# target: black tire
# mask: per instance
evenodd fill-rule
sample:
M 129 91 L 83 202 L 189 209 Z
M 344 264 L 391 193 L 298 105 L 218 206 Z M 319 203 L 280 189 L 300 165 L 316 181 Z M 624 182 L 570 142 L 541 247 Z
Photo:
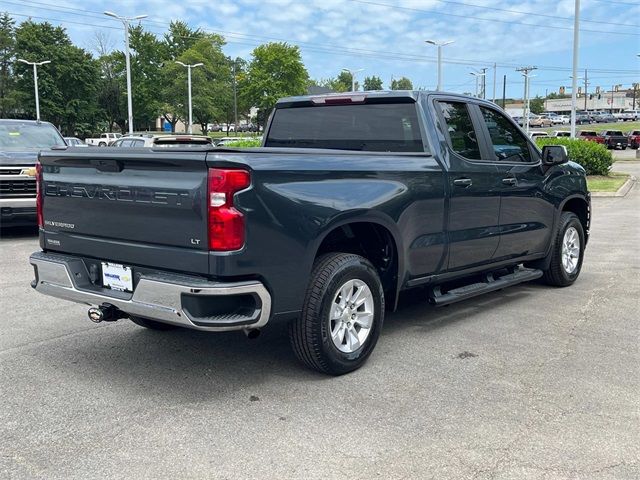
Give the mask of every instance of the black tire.
M 549 267 L 544 273 L 543 278 L 546 283 L 553 286 L 564 287 L 571 285 L 575 282 L 579 275 L 581 270 L 583 260 L 585 245 L 585 237 L 583 228 L 581 223 L 577 216 L 571 212 L 562 212 L 558 228 L 553 242 Z M 578 263 L 574 271 L 570 273 L 564 268 L 562 261 L 562 251 L 565 232 L 571 227 L 575 228 L 578 234 L 580 245 Z
M 376 345 L 384 321 L 384 292 L 377 271 L 368 260 L 355 254 L 331 253 L 319 257 L 314 264 L 300 317 L 290 322 L 289 333 L 292 347 L 298 359 L 310 368 L 331 375 L 341 375 L 355 370 L 364 364 Z M 373 298 L 374 313 L 369 334 L 358 349 L 350 353 L 344 353 L 337 348 L 331 337 L 331 322 L 329 313 L 339 289 L 347 282 L 356 279 L 363 282 L 368 286 Z
M 140 317 L 131 316 L 130 318 L 132 322 L 142 327 L 147 328 L 152 330 L 163 331 L 172 330 L 178 328 L 177 326 L 148 319 Z
M 102 142 L 101 142 L 97 145 L 100 147 L 105 147 L 106 145 L 106 143 Z

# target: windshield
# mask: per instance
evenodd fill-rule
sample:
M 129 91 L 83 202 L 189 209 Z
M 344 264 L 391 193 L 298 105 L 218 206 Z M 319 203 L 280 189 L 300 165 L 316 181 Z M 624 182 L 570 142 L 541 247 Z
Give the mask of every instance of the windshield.
M 623 135 L 622 131 L 611 131 L 607 133 L 612 136 L 623 136 Z
M 36 124 L 16 122 L 17 123 L 0 123 L 0 151 L 7 151 L 36 150 L 55 146 L 64 146 L 65 142 L 59 133 L 51 124 L 45 123 Z
M 415 103 L 399 103 L 395 104 L 366 104 L 281 108 L 276 110 L 264 146 L 271 147 L 310 148 L 386 152 L 424 152 L 417 112 Z

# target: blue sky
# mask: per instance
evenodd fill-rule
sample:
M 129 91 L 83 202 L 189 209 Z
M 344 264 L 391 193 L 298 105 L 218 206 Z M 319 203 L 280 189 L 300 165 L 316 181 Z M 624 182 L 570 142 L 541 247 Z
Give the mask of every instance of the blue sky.
M 75 43 L 89 50 L 94 50 L 96 31 L 106 35 L 112 48 L 122 48 L 121 24 L 101 14 L 104 9 L 124 15 L 149 14 L 143 23 L 149 31 L 161 34 L 172 19 L 179 19 L 204 30 L 223 34 L 228 42 L 225 50 L 228 55 L 249 58 L 252 49 L 259 44 L 272 40 L 283 40 L 300 46 L 305 64 L 312 78 L 325 78 L 337 75 L 342 68 L 364 69 L 360 76 L 379 75 L 387 86 L 392 77 L 408 76 L 417 87 L 433 89 L 436 83 L 436 48 L 424 43 L 425 39 L 456 40 L 444 49 L 444 88 L 456 92 L 475 92 L 475 80 L 469 71 L 488 67 L 487 96 L 491 98 L 493 89 L 493 64 L 497 62 L 497 97 L 501 96 L 503 75 L 507 74 L 507 96 L 522 97 L 523 79 L 515 70 L 516 66 L 531 65 L 538 66 L 530 86 L 533 95 L 557 90 L 560 85 L 570 86 L 574 0 L 193 0 L 82 1 L 78 0 L 0 0 L 0 9 L 12 13 L 18 22 L 30 15 L 37 21 L 46 20 L 64 26 Z M 640 0 L 582 0 L 579 66 L 583 76 L 585 68 L 589 69 L 590 88 L 610 89 L 613 84 L 630 85 L 640 79 Z

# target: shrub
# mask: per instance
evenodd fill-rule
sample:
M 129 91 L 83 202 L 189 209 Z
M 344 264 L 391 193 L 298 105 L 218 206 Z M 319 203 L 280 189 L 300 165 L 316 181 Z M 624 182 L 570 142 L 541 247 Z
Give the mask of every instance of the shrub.
M 586 171 L 587 175 L 607 175 L 613 162 L 613 158 L 611 152 L 604 146 L 595 142 L 587 141 L 579 139 L 563 138 L 539 138 L 535 141 L 540 148 L 546 145 L 564 145 L 567 149 L 568 155 L 571 160 L 581 165 Z
M 243 148 L 256 147 L 260 147 L 262 143 L 262 138 L 248 138 L 246 139 L 229 142 L 224 145 L 226 147 Z

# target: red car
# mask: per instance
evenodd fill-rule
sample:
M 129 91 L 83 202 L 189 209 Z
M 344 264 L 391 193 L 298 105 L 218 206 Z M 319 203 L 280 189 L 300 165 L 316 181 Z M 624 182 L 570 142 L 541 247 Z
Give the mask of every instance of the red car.
M 604 138 L 598 135 L 599 134 L 595 131 L 585 130 L 579 132 L 577 136 L 577 138 L 588 141 L 591 141 L 602 144 L 604 143 Z
M 633 149 L 638 149 L 640 146 L 640 130 L 633 130 L 629 132 L 628 137 L 628 146 Z

